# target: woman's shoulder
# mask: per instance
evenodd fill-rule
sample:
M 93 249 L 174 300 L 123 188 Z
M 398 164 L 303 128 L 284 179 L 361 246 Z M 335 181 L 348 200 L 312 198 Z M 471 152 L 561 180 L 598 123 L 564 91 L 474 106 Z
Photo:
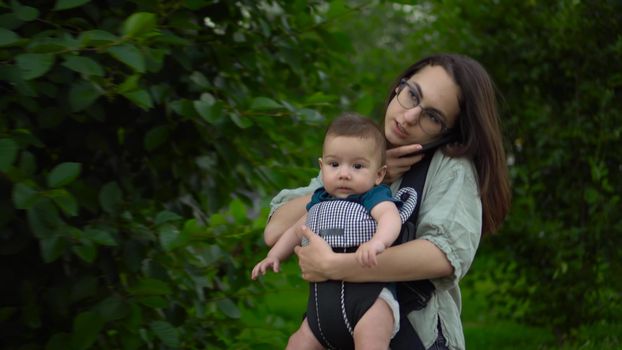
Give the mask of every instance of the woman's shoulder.
M 291 189 L 284 189 L 279 192 L 275 197 L 273 197 L 270 204 L 271 208 L 271 213 L 275 211 L 279 207 L 290 200 L 305 195 L 309 194 L 314 192 L 323 186 L 320 176 L 319 175 L 311 180 L 307 186 Z
M 449 174 L 464 173 L 465 175 L 475 177 L 475 169 L 473 160 L 467 157 L 451 157 L 444 154 L 441 150 L 437 150 L 434 154 L 430 164 L 430 167 L 428 171 L 428 179 L 430 173 L 437 174 Z

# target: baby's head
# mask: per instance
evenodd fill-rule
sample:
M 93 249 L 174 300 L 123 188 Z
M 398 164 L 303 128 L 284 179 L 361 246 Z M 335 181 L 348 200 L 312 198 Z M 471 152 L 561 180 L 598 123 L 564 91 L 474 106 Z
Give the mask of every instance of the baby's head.
M 360 194 L 369 190 L 374 186 L 381 183 L 386 172 L 386 141 L 383 133 L 380 129 L 372 120 L 353 113 L 344 113 L 333 121 L 325 134 L 322 158 L 319 159 L 325 189 L 332 195 L 339 198 L 344 198 L 352 194 Z

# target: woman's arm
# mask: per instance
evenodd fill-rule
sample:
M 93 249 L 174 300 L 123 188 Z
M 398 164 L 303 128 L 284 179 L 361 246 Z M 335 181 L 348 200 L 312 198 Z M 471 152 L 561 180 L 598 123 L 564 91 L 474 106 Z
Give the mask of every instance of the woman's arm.
M 453 268 L 446 256 L 441 250 L 432 243 L 426 240 L 417 239 L 388 249 L 377 256 L 377 265 L 371 268 L 361 266 L 356 260 L 354 253 L 334 253 L 325 241 L 304 227 L 302 233 L 310 242 L 308 246 L 295 248 L 303 278 L 308 281 L 341 280 L 352 282 L 365 282 L 382 281 L 386 282 L 430 279 L 448 276 L 453 273 Z
M 312 193 L 291 200 L 284 204 L 275 211 L 270 218 L 264 230 L 264 238 L 265 242 L 269 247 L 273 246 L 286 230 L 295 224 L 302 216 L 306 214 L 306 204 L 310 201 Z

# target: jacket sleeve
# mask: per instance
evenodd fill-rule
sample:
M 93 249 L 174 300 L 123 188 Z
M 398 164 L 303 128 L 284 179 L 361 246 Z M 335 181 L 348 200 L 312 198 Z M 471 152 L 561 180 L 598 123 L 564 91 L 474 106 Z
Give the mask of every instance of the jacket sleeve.
M 317 189 L 323 186 L 320 176 L 312 178 L 308 185 L 306 186 L 293 189 L 283 189 L 271 200 L 270 205 L 270 210 L 269 217 L 271 217 L 275 210 L 290 200 L 298 197 L 306 195 L 313 192 Z
M 482 224 L 482 208 L 474 166 L 470 160 L 450 158 L 437 152 L 430 166 L 426 179 L 418 221 L 417 232 L 417 238 L 430 241 L 443 251 L 454 270 L 452 275 L 438 279 L 432 280 L 436 288 L 442 290 L 447 290 L 455 287 L 460 280 L 464 277 L 471 265 L 480 241 Z

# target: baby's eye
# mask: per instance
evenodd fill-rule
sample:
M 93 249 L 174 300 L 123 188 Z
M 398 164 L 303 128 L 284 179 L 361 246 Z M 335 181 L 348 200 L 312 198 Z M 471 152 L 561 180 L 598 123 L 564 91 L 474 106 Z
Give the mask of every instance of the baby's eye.
M 353 163 L 353 167 L 356 169 L 363 169 L 364 167 L 364 165 L 359 163 L 355 163 L 354 165 Z
M 329 164 L 329 166 L 334 167 L 338 167 L 339 165 L 339 163 L 335 161 L 331 161 L 327 164 Z

